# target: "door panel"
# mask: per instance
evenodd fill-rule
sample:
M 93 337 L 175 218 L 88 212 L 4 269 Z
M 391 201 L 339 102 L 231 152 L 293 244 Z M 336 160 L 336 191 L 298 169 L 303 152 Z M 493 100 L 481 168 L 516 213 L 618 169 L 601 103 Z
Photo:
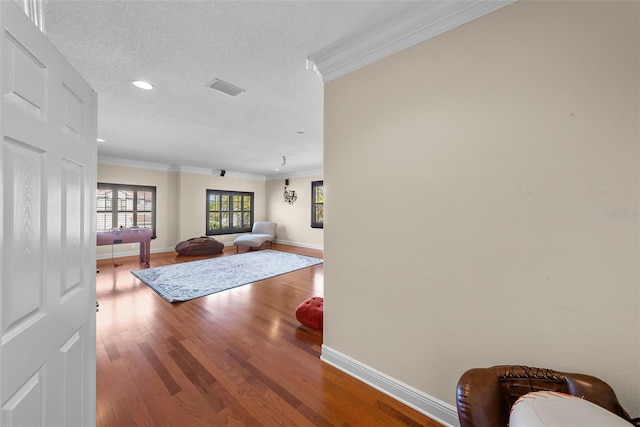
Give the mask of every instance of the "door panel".
M 40 372 L 37 372 L 34 376 L 28 379 L 25 383 L 9 400 L 3 407 L 3 412 L 7 413 L 2 415 L 3 425 L 8 425 L 41 426 L 43 417 L 40 409 L 42 406 L 42 398 L 43 390 Z
M 0 42 L 0 166 L 0 216 L 2 222 L 0 244 L 0 426 L 82 426 L 95 424 L 95 232 L 96 144 L 96 94 L 25 15 L 15 2 L 0 1 L 0 26 L 3 30 Z
M 30 326 L 44 315 L 44 292 L 42 243 L 45 239 L 44 223 L 41 217 L 46 203 L 43 190 L 44 172 L 44 152 L 38 149 L 15 140 L 5 137 L 2 144 L 3 160 L 2 167 L 5 178 L 3 187 L 5 222 L 4 220 L 5 247 L 3 259 L 2 316 L 3 323 L 2 338 L 3 343 Z
M 70 297 L 73 293 L 81 290 L 82 266 L 76 261 L 81 258 L 82 250 L 83 223 L 81 214 L 85 196 L 82 191 L 84 178 L 84 169 L 82 165 L 67 159 L 61 159 L 62 181 L 62 195 L 61 202 L 63 210 L 61 251 L 63 263 L 61 287 L 61 294 L 63 299 Z
M 70 88 L 63 84 L 64 100 L 64 125 L 62 129 L 70 134 L 71 136 L 77 140 L 82 136 L 82 101 Z
M 11 101 L 36 117 L 42 117 L 44 113 L 45 87 L 45 66 L 12 34 L 7 30 L 5 30 L 5 37 L 7 41 L 3 58 L 3 76 L 6 80 L 6 91 L 4 95 L 7 100 Z

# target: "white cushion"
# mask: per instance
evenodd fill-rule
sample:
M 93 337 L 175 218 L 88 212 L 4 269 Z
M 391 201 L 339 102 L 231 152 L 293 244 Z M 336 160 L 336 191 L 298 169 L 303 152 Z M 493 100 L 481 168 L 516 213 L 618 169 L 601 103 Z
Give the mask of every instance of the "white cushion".
M 234 240 L 233 245 L 238 246 L 244 246 L 257 247 L 261 246 L 265 242 L 273 240 L 273 236 L 265 234 L 249 234 L 247 235 L 243 235 L 238 237 Z
M 277 223 L 273 222 L 261 221 L 256 221 L 253 225 L 252 230 L 252 234 L 260 234 L 271 235 L 273 239 L 276 233 Z
M 581 398 L 562 393 L 545 391 L 532 392 L 520 397 L 513 406 L 511 410 L 509 425 L 511 427 L 601 427 L 605 426 L 612 427 L 628 427 L 632 425 L 622 418 L 599 406 Z
M 234 246 L 239 246 L 260 247 L 265 242 L 274 240 L 276 232 L 277 224 L 278 223 L 265 221 L 256 221 L 253 225 L 251 234 L 248 234 L 237 237 L 233 242 Z

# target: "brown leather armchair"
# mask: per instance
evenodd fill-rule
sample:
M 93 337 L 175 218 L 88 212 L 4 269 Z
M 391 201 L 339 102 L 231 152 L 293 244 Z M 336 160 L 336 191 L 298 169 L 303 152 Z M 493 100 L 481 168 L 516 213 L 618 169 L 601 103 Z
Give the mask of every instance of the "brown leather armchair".
M 569 394 L 583 398 L 604 408 L 625 419 L 634 425 L 640 425 L 640 419 L 631 419 L 626 411 L 621 407 L 613 390 L 607 383 L 595 377 L 583 374 L 559 372 L 548 369 L 520 366 L 501 365 L 488 368 L 477 368 L 469 370 L 462 375 L 457 386 L 456 401 L 460 427 L 508 427 L 510 409 L 519 397 L 533 391 L 552 391 Z

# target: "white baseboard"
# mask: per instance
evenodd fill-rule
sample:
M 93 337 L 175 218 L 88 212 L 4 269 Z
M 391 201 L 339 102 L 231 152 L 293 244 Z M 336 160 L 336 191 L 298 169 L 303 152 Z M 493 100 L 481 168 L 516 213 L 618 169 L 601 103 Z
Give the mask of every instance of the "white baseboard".
M 456 408 L 414 388 L 382 373 L 323 344 L 322 346 L 321 360 L 335 367 L 397 400 L 425 415 L 449 427 L 459 427 L 459 422 Z
M 136 256 L 140 254 L 139 248 L 131 251 L 115 252 L 113 253 L 113 257 L 117 258 L 119 257 Z M 171 252 L 175 252 L 175 247 L 170 247 L 168 248 L 156 248 L 151 250 L 150 253 L 158 253 Z M 112 258 L 112 253 L 104 253 L 102 254 L 97 254 L 96 257 L 97 260 L 108 259 Z
M 314 249 L 323 250 L 323 246 L 319 245 L 314 245 L 294 242 L 282 240 L 276 240 L 273 242 L 280 243 L 300 247 Z M 139 249 L 135 249 L 130 251 L 116 252 L 113 255 L 115 257 L 123 257 L 139 255 Z M 168 247 L 166 248 L 155 248 L 151 250 L 152 255 L 154 253 L 175 252 L 175 247 Z M 103 253 L 101 254 L 97 254 L 96 258 L 97 260 L 108 259 L 112 258 L 112 253 Z M 234 241 L 229 241 L 227 242 L 221 242 L 228 246 L 232 246 Z
M 306 248 L 313 249 L 322 250 L 324 249 L 323 245 L 318 245 L 302 243 L 278 239 L 277 238 L 274 242 L 288 245 Z

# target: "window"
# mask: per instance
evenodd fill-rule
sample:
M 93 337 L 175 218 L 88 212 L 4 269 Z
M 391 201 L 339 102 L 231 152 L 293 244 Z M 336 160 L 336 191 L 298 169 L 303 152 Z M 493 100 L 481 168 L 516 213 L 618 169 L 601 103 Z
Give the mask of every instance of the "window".
M 107 231 L 117 228 L 144 227 L 153 229 L 153 239 L 155 236 L 156 187 L 148 186 L 141 186 L 118 184 L 98 183 L 97 190 L 97 231 Z
M 323 181 L 311 181 L 311 228 L 323 228 L 324 216 L 324 207 L 323 203 L 324 201 Z
M 237 233 L 250 232 L 252 229 L 254 214 L 253 205 L 254 197 L 254 193 L 250 192 L 236 192 L 216 190 L 206 190 L 206 197 L 207 212 L 206 223 L 206 235 L 213 235 Z

